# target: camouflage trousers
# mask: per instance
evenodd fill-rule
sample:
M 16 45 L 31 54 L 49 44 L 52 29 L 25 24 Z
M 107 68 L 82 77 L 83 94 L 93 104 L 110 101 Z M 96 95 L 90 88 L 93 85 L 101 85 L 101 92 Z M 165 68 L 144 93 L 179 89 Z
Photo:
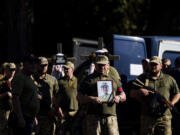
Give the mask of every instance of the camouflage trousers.
M 105 116 L 91 115 L 87 115 L 85 119 L 86 119 L 85 121 L 86 131 L 87 129 L 86 135 L 119 135 L 119 131 L 118 127 L 117 116 Z
M 72 117 L 68 116 L 67 118 L 63 119 L 59 119 L 56 125 L 56 135 L 79 135 L 83 134 L 81 132 L 81 120 L 82 122 L 81 118 L 76 116 Z
M 170 116 L 164 116 L 159 118 L 155 118 L 147 116 L 141 116 L 141 135 L 172 135 L 171 125 L 171 121 L 172 117 Z
M 37 118 L 38 120 L 38 124 L 37 131 L 36 135 L 54 135 L 55 129 L 55 124 L 54 120 L 49 118 L 48 116 L 38 116 Z
M 0 135 L 7 135 L 8 133 L 8 119 L 10 111 L 0 110 Z

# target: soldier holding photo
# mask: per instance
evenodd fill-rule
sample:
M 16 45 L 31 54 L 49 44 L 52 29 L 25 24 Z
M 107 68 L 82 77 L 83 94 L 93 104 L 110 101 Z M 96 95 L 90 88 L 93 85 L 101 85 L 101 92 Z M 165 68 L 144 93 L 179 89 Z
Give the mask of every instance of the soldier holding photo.
M 123 102 L 126 100 L 126 96 L 122 89 L 122 87 L 120 81 L 109 74 L 108 73 L 108 68 L 109 62 L 108 57 L 103 55 L 98 55 L 95 62 L 96 69 L 94 73 L 90 75 L 83 81 L 78 93 L 78 98 L 81 103 L 87 105 L 88 107 L 86 118 L 87 119 L 85 125 L 87 130 L 86 134 L 89 135 L 106 135 L 104 134 L 111 135 L 119 135 L 118 125 L 116 113 L 116 104 L 119 103 Z M 101 100 L 97 94 L 97 81 L 101 81 L 102 80 L 111 80 L 113 84 L 114 93 L 114 97 L 112 101 L 113 102 L 105 102 L 107 103 L 101 102 Z

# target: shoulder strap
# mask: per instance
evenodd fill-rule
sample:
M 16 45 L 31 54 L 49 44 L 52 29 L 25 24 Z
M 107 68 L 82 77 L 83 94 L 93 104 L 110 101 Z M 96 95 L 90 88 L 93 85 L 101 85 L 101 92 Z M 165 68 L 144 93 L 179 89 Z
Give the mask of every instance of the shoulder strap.
M 75 83 L 76 79 L 75 77 L 72 81 L 71 80 L 67 88 L 67 90 L 68 92 L 74 83 Z
M 149 83 L 149 79 L 146 78 L 145 81 L 145 86 L 148 87 Z

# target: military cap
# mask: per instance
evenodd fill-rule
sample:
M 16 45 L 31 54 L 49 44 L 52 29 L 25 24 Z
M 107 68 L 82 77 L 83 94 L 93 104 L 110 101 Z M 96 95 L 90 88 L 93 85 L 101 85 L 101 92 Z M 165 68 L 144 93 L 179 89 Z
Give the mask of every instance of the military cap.
M 2 65 L 2 69 L 5 69 L 6 67 L 9 63 L 8 62 L 4 62 Z
M 142 60 L 142 62 L 146 62 L 149 63 L 151 61 L 147 58 L 146 58 Z
M 103 84 L 102 82 L 101 88 L 108 88 L 109 87 L 107 83 L 105 81 Z
M 108 50 L 105 48 L 101 49 L 106 53 L 108 53 Z
M 67 69 L 72 68 L 74 69 L 74 64 L 72 62 L 68 61 L 65 63 L 66 64 L 62 66 L 65 68 L 69 68 Z
M 6 65 L 6 69 L 16 69 L 16 65 L 13 63 L 9 63 Z
M 95 63 L 98 64 L 109 64 L 109 60 L 107 56 L 103 55 L 98 55 L 96 58 L 96 59 Z
M 47 65 L 48 63 L 48 62 L 47 58 L 43 57 L 38 57 L 39 63 L 42 65 Z
M 153 56 L 150 60 L 150 63 L 162 64 L 162 63 L 161 59 L 157 56 Z

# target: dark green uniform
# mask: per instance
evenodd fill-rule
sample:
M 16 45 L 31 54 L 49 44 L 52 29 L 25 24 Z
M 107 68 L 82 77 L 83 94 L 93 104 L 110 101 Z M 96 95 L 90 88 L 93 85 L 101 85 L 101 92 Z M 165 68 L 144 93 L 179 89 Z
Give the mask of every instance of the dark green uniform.
M 51 111 L 53 107 L 54 103 L 54 98 L 57 93 L 59 89 L 58 83 L 56 78 L 51 75 L 48 74 L 47 73 L 43 79 L 39 79 L 39 76 L 37 75 L 34 76 L 34 81 L 38 88 L 38 92 L 41 94 L 42 98 L 40 101 L 40 108 L 39 112 L 37 116 L 39 125 L 38 126 L 38 135 L 52 135 L 52 134 L 54 131 L 54 117 L 56 116 L 51 116 Z
M 12 107 L 11 99 L 10 99 L 7 97 L 3 98 L 5 99 L 0 100 L 0 134 L 5 135 L 9 134 L 8 133 L 8 119 L 10 111 Z M 10 89 L 6 78 L 2 78 L 0 81 L 0 94 L 2 94 L 6 92 L 11 91 Z
M 38 89 L 35 84 L 33 80 L 32 76 L 27 75 L 22 72 L 17 72 L 19 73 L 16 73 L 12 81 L 12 93 L 13 97 L 15 97 L 19 100 L 18 105 L 20 102 L 20 107 L 23 118 L 25 121 L 26 126 L 22 128 L 23 127 L 19 127 L 18 123 L 19 118 L 17 116 L 16 112 L 14 112 L 13 107 L 11 114 L 10 112 L 9 121 L 9 125 L 11 128 L 13 133 L 16 134 L 31 134 L 33 130 L 34 125 L 34 121 L 37 114 L 39 110 L 40 106 L 40 102 L 37 95 L 38 95 L 37 90 Z M 13 104 L 16 104 L 17 106 L 17 102 Z M 15 109 L 17 109 L 16 107 Z
M 71 80 L 70 78 L 69 80 L 66 76 L 62 78 L 57 82 L 59 82 L 59 86 L 60 90 L 59 89 L 60 99 L 60 106 L 62 109 L 65 115 L 65 119 L 62 119 L 60 125 L 61 129 L 60 129 L 56 132 L 61 132 L 61 134 L 66 134 L 68 131 L 71 135 L 73 134 L 77 134 L 77 130 L 78 131 L 76 127 L 77 127 L 76 114 L 78 110 L 77 92 L 77 79 L 74 75 Z
M 106 135 L 104 134 L 111 135 L 119 135 L 117 120 L 116 113 L 116 103 L 107 103 L 97 104 L 89 103 L 88 105 L 88 109 L 86 119 L 86 123 L 87 133 L 85 134 L 94 135 L 99 135 L 101 134 Z M 118 88 L 121 88 L 121 84 L 119 80 L 116 78 L 108 74 L 109 75 L 101 75 L 96 72 L 87 77 L 84 81 L 80 87 L 80 93 L 82 93 L 84 95 L 93 96 L 97 97 L 97 81 L 100 80 L 112 80 L 113 85 L 114 95 L 118 94 L 116 93 Z
M 20 101 L 23 114 L 25 116 L 32 118 L 36 116 L 39 111 L 40 105 L 39 99 L 37 97 L 37 88 L 32 78 L 32 77 L 27 76 L 23 73 L 22 72 L 18 72 L 14 77 L 12 83 L 12 94 L 15 95 L 19 96 Z
M 154 110 L 149 110 L 148 104 L 147 104 L 146 100 L 143 101 L 146 101 L 142 103 L 142 107 L 141 126 L 141 135 L 152 135 L 158 133 L 156 134 L 163 135 L 171 135 L 171 120 L 172 116 L 170 111 L 169 108 L 166 109 L 162 115 L 157 117 L 150 112 Z M 157 91 L 168 100 L 170 101 L 171 97 L 172 97 L 176 94 L 179 93 L 179 90 L 175 80 L 170 76 L 165 74 L 161 73 L 159 78 L 156 80 L 153 79 L 150 75 L 144 74 L 138 77 L 145 85 L 150 87 L 156 90 Z M 147 97 L 146 98 L 147 100 Z
M 10 85 L 10 83 L 8 82 L 6 78 L 4 78 L 0 80 L 0 94 L 2 94 L 6 92 L 11 92 Z M 12 107 L 12 102 L 8 97 L 0 101 L 0 110 L 8 110 L 9 111 Z

